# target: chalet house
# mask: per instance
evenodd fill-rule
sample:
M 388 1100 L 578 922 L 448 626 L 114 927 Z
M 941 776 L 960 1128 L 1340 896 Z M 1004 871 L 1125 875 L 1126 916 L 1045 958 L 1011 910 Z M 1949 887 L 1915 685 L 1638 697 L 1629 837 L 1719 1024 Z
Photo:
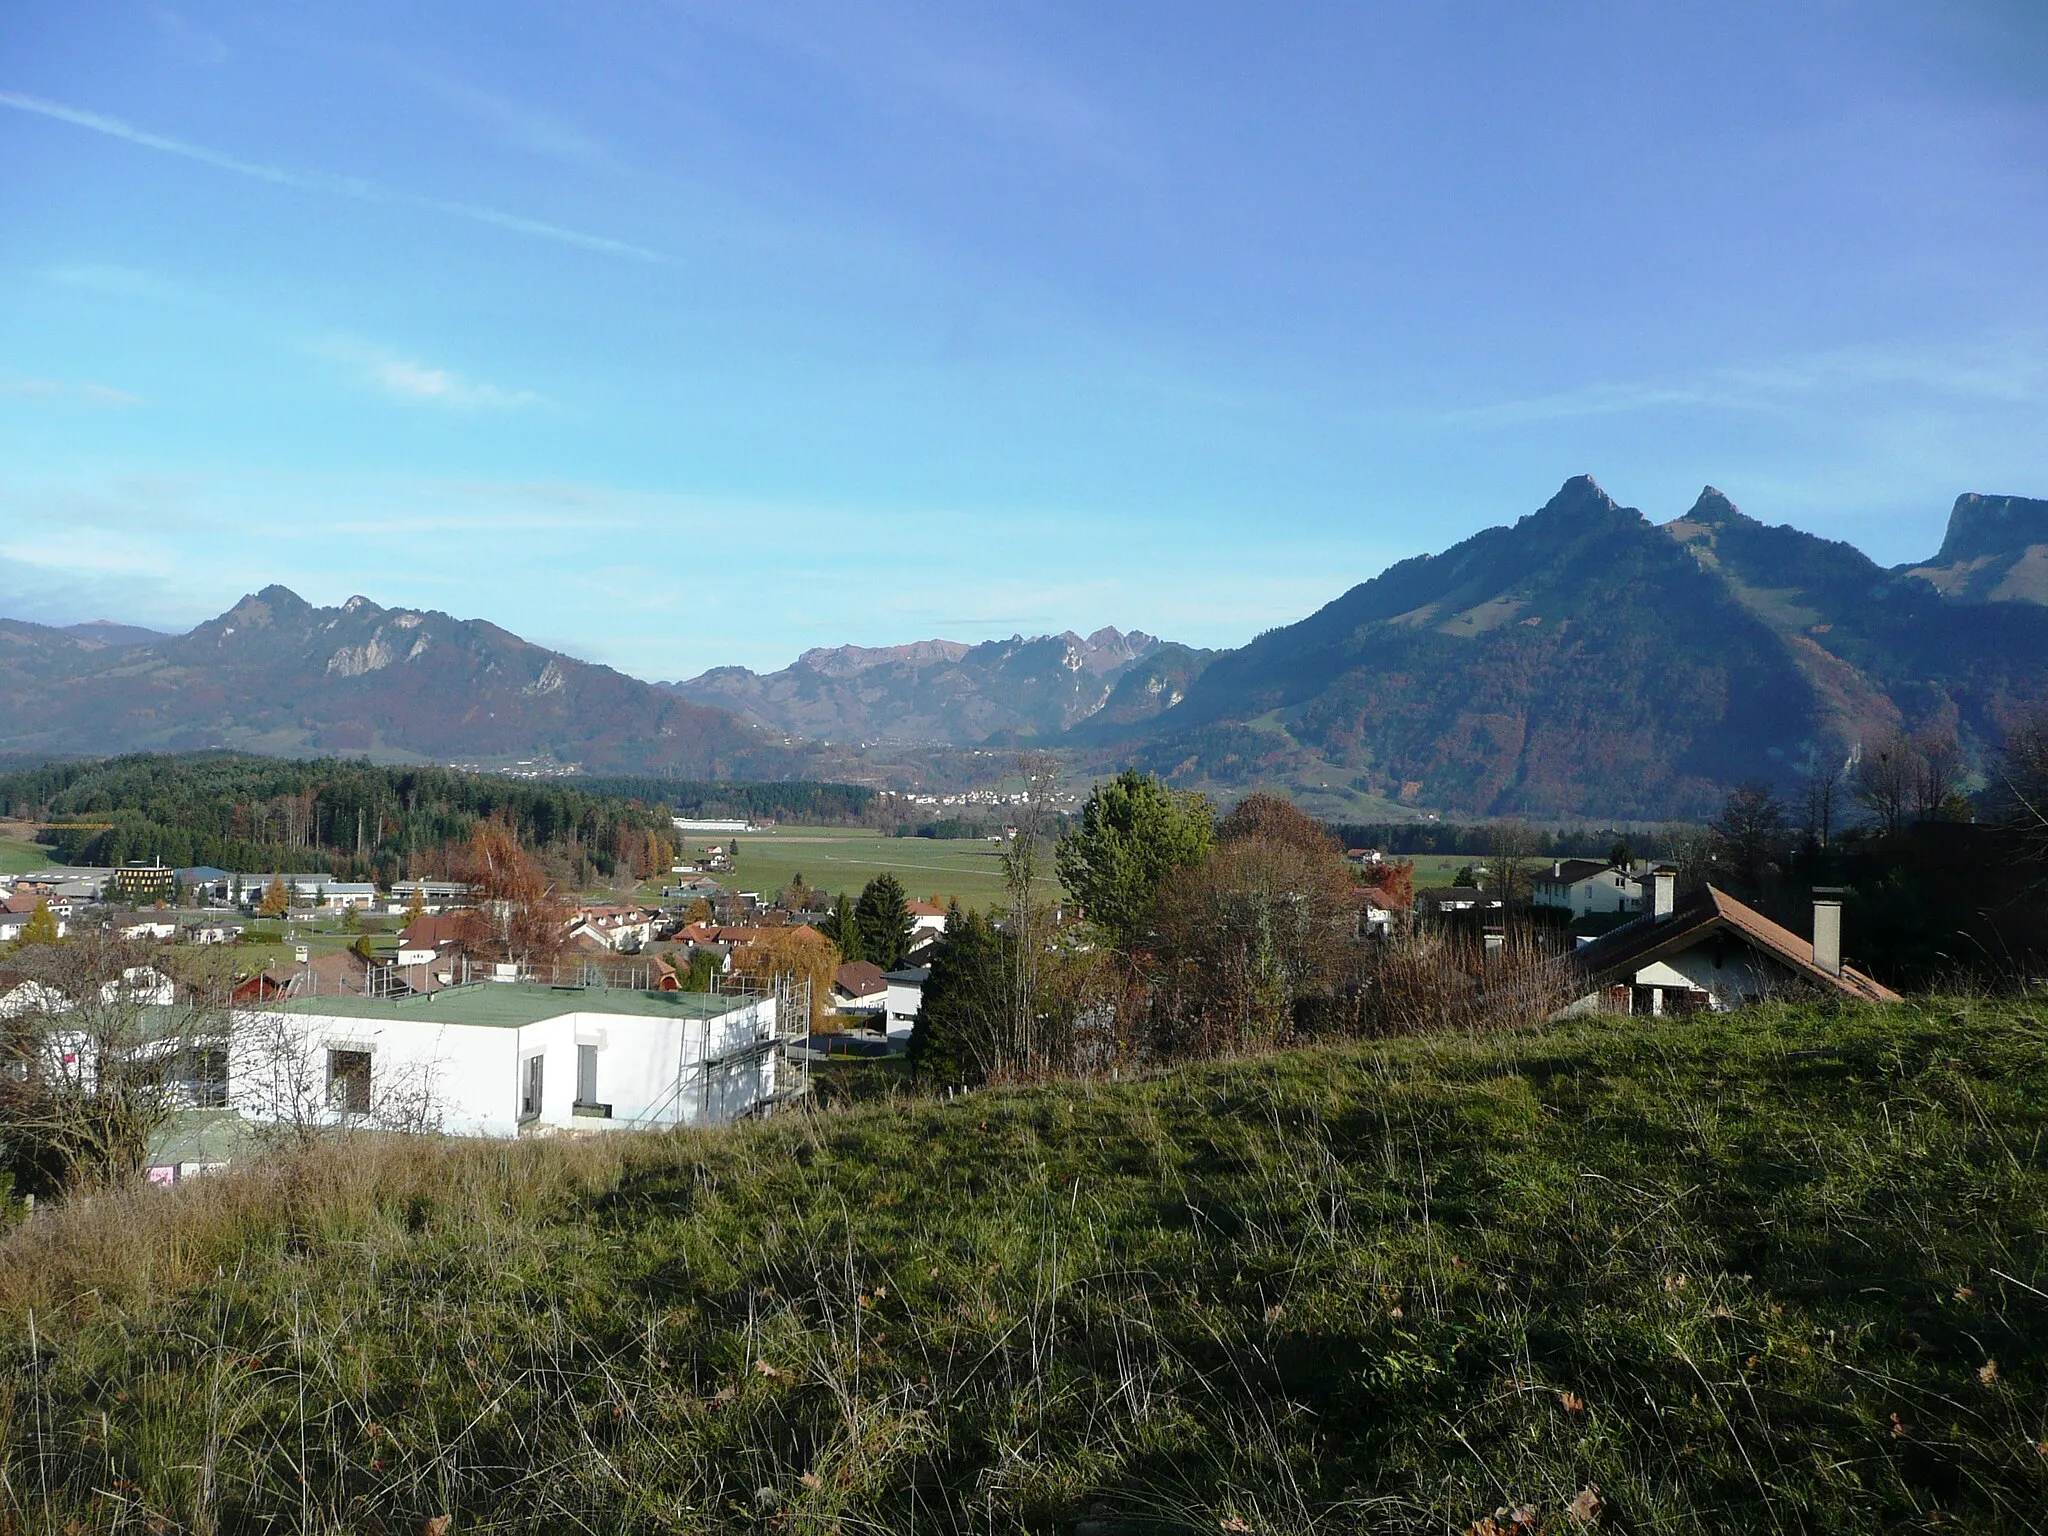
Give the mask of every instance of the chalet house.
M 880 967 L 871 962 L 857 961 L 840 965 L 835 973 L 831 994 L 832 1007 L 842 1013 L 882 1015 L 886 1011 L 889 985 Z
M 1549 872 L 1536 875 L 1532 883 L 1532 905 L 1567 912 L 1574 918 L 1642 911 L 1642 885 L 1639 876 L 1628 868 L 1597 860 L 1573 859 L 1554 862 Z
M 64 1013 L 74 1006 L 72 999 L 57 989 L 13 971 L 0 971 L 0 1017 L 11 1018 L 30 1013 Z M 149 965 L 125 968 L 121 981 L 104 983 L 99 991 L 102 1004 L 121 1002 L 150 1007 L 169 1007 L 176 1002 L 176 988 L 171 979 Z
M 1584 991 L 1564 1013 L 1603 1012 L 1651 1016 L 1734 1009 L 1769 997 L 1817 993 L 1863 1002 L 1898 1001 L 1898 995 L 1842 960 L 1840 892 L 1824 888 L 1815 890 L 1813 938 L 1802 938 L 1709 884 L 1680 901 L 1674 900 L 1675 871 L 1662 866 L 1651 871 L 1651 910 L 1579 949 L 1572 958 Z
M 20 940 L 39 902 L 32 899 L 26 901 L 26 912 L 15 906 L 15 899 L 11 897 L 8 902 L 0 905 L 0 943 L 12 943 Z M 52 915 L 57 919 L 57 933 L 60 938 L 67 936 L 69 929 L 68 918 L 58 915 L 58 906 L 52 905 Z

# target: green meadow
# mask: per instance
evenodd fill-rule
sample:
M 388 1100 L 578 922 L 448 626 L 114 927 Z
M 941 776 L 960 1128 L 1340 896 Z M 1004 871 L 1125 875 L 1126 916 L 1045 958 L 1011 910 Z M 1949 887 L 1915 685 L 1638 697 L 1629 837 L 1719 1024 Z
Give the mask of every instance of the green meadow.
M 355 1139 L 318 1142 L 176 1189 L 117 1193 L 39 1213 L 0 1248 L 0 1530 L 23 1531 L 1042 1533 L 1428 1533 L 2039 1532 L 2048 1518 L 2048 1034 L 2039 1005 L 1933 1001 L 1857 1012 L 1780 1006 L 1687 1021 L 1586 1021 L 1523 1034 L 1365 1042 L 1126 1078 L 878 1101 L 707 1132 L 508 1142 Z

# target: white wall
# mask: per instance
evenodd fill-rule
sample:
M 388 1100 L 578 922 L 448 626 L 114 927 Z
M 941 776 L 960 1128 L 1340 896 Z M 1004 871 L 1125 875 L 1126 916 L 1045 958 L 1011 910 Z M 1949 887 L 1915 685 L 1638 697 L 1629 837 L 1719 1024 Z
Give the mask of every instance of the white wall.
M 913 1030 L 915 1017 L 921 1005 L 922 984 L 891 981 L 887 983 L 886 1030 L 889 1037 L 907 1039 Z
M 255 1121 L 281 1121 L 303 1116 L 318 1124 L 340 1123 L 343 1114 L 327 1105 L 328 1050 L 369 1050 L 372 1054 L 370 1123 L 408 1122 L 423 1104 L 437 1128 L 451 1134 L 508 1137 L 550 1130 L 590 1131 L 726 1121 L 760 1103 L 777 1087 L 772 1050 L 720 1066 L 717 1059 L 774 1033 L 775 1001 L 755 999 L 714 1020 L 580 1011 L 518 1027 L 454 1024 L 428 1017 L 363 1017 L 255 1010 L 237 1015 L 230 1041 L 230 1104 Z M 598 1047 L 596 1101 L 612 1106 L 609 1119 L 575 1112 L 579 1044 Z M 540 1114 L 529 1121 L 520 1117 L 528 1061 L 537 1055 L 544 1060 Z

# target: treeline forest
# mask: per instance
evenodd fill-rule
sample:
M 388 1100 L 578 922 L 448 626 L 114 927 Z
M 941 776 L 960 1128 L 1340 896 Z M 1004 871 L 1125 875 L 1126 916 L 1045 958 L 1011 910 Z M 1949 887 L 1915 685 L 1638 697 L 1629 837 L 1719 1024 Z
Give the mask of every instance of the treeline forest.
M 378 880 L 451 873 L 479 822 L 500 823 L 555 877 L 573 886 L 616 875 L 642 878 L 667 870 L 675 851 L 670 808 L 695 812 L 711 804 L 740 814 L 858 803 L 868 791 L 816 785 L 701 786 L 656 780 L 602 781 L 572 787 L 427 767 L 384 767 L 348 760 L 285 761 L 232 754 L 147 755 L 51 764 L 0 774 L 0 816 L 45 823 L 38 837 L 68 863 L 102 866 L 155 858 L 174 868 L 207 865 L 243 871 L 285 870 Z

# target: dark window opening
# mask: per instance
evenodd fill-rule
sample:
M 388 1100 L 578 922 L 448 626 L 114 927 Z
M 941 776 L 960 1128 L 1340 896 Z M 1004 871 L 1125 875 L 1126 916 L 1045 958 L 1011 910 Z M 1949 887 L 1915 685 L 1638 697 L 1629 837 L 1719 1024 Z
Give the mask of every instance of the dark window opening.
M 370 1111 L 372 1053 L 366 1050 L 329 1049 L 328 1054 L 328 1088 L 330 1105 L 346 1114 L 364 1114 Z
M 536 1055 L 526 1061 L 520 1114 L 523 1119 L 536 1118 L 541 1112 L 543 1097 L 544 1073 L 544 1056 Z

